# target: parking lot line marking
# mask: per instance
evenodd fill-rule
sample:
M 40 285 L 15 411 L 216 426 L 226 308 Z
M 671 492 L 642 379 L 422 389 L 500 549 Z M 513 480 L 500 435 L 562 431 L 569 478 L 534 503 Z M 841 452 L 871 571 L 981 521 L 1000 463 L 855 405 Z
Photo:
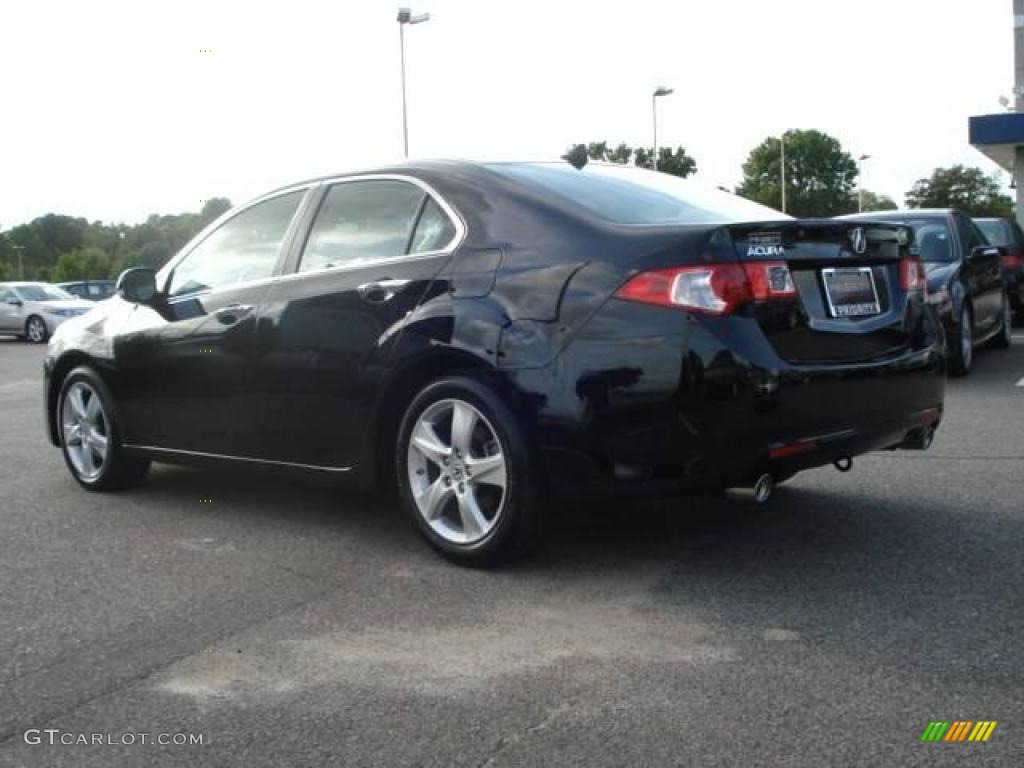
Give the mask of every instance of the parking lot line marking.
M 1015 386 L 1020 387 L 1024 387 L 1024 377 L 1023 377 L 1017 381 Z

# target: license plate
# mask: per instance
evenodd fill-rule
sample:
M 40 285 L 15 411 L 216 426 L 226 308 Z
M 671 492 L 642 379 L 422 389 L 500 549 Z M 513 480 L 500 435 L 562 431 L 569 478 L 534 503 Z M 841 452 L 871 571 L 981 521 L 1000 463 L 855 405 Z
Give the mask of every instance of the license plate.
M 880 313 L 880 307 L 872 271 L 868 266 L 858 268 L 830 268 L 821 270 L 829 306 L 833 317 L 853 317 L 873 315 Z

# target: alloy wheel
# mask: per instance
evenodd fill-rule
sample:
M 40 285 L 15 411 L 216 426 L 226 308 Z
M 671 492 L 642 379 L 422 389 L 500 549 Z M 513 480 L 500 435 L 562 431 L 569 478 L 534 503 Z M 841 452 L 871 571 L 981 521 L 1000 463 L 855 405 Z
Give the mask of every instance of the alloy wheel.
M 92 480 L 99 476 L 109 458 L 110 446 L 110 425 L 97 392 L 87 382 L 77 381 L 71 385 L 65 394 L 61 410 L 62 435 L 68 457 L 74 469 L 82 480 Z
M 481 541 L 495 528 L 503 511 L 507 494 L 508 475 L 505 454 L 499 436 L 487 419 L 476 407 L 461 399 L 444 399 L 431 404 L 418 418 L 410 436 L 407 454 L 408 475 L 413 498 L 420 514 L 434 532 L 448 542 L 464 545 Z
M 46 326 L 40 317 L 33 317 L 29 319 L 27 329 L 27 335 L 30 341 L 34 343 L 40 343 L 46 338 Z

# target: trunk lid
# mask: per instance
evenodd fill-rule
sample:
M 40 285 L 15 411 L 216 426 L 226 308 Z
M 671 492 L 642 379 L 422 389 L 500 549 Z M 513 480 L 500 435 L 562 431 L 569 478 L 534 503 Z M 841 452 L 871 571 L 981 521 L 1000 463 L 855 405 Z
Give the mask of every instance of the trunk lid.
M 787 266 L 793 287 L 785 296 L 752 305 L 751 312 L 780 357 L 790 362 L 856 362 L 896 353 L 910 346 L 921 302 L 910 302 L 910 296 L 901 286 L 900 259 L 909 255 L 907 248 L 913 236 L 911 227 L 895 223 L 811 219 L 734 225 L 728 227 L 737 259 L 742 263 L 765 262 Z M 785 270 L 769 267 L 765 279 L 785 281 Z

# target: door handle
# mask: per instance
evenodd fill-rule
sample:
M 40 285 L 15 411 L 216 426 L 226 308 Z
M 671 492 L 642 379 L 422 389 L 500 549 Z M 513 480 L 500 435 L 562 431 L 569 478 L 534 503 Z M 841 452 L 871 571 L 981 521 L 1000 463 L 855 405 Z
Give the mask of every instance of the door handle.
M 255 308 L 251 305 L 245 305 L 237 303 L 233 303 L 225 306 L 215 311 L 214 315 L 218 321 L 224 324 L 232 324 L 248 314 Z
M 404 279 L 397 279 L 386 278 L 360 285 L 356 288 L 362 300 L 372 303 L 383 303 L 389 301 L 412 281 Z

